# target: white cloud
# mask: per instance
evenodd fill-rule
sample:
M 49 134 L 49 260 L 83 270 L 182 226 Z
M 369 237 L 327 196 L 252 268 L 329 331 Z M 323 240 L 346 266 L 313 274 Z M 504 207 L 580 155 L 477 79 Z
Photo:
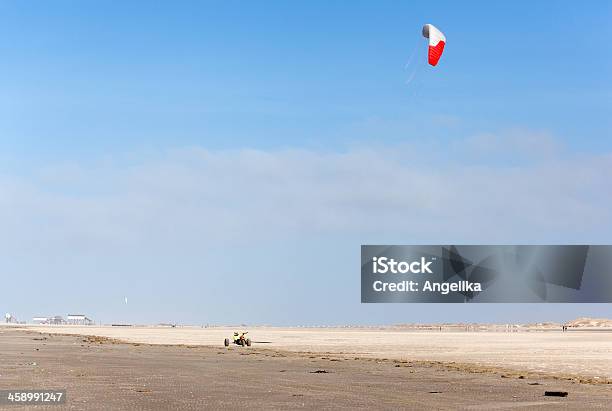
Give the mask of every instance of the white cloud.
M 0 183 L 0 207 L 5 249 L 36 251 L 36 247 L 77 250 L 90 248 L 111 251 L 116 247 L 140 247 L 145 244 L 162 249 L 214 242 L 240 243 L 263 239 L 272 241 L 305 236 L 354 236 L 357 240 L 373 238 L 378 240 L 403 238 L 405 242 L 424 240 L 485 242 L 490 241 L 550 241 L 567 242 L 605 239 L 610 229 L 612 196 L 612 159 L 610 155 L 554 158 L 517 167 L 503 167 L 487 164 L 445 164 L 437 159 L 411 161 L 417 154 L 410 148 L 357 149 L 342 153 L 326 153 L 303 150 L 264 151 L 260 150 L 211 151 L 195 148 L 173 151 L 161 159 L 145 161 L 135 166 L 71 166 L 45 170 L 36 178 L 3 177 Z M 499 139 L 493 138 L 486 142 L 496 145 Z
M 0 246 L 4 273 L 17 287 L 36 281 L 37 305 L 22 301 L 5 288 L 4 301 L 21 310 L 70 310 L 77 306 L 110 320 L 120 314 L 124 306 L 106 307 L 108 300 L 120 301 L 126 295 L 141 303 L 141 320 L 159 321 L 161 311 L 194 320 L 224 302 L 228 292 L 246 299 L 254 288 L 270 303 L 255 305 L 249 319 L 275 322 L 274 313 L 291 298 L 296 318 L 311 318 L 300 313 L 304 310 L 325 319 L 325 305 L 316 312 L 307 301 L 309 292 L 318 292 L 317 283 L 333 272 L 335 279 L 325 298 L 339 298 L 337 311 L 350 316 L 358 283 L 352 281 L 361 243 L 609 243 L 612 226 L 612 154 L 566 155 L 560 150 L 544 159 L 530 159 L 517 166 L 504 162 L 479 161 L 468 142 L 425 152 L 416 145 L 351 149 L 343 153 L 305 150 L 242 150 L 214 151 L 197 148 L 177 150 L 131 163 L 71 164 L 41 169 L 29 176 L 0 175 Z M 285 287 L 302 287 L 305 294 L 288 294 L 260 285 L 258 273 Z M 244 314 L 239 308 L 222 311 L 230 318 L 241 319 Z M 282 258 L 284 262 L 273 268 L 267 262 L 268 255 Z M 228 263 L 211 271 L 211 261 L 222 258 Z M 336 289 L 341 283 L 356 289 L 347 294 Z M 329 269 L 311 272 L 315 255 L 319 266 Z

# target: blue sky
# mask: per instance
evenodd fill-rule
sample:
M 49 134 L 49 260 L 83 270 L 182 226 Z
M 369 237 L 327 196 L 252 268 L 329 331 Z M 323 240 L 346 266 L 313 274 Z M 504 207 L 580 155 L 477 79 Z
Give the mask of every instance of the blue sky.
M 359 244 L 366 243 L 470 242 L 529 243 L 610 243 L 612 156 L 612 55 L 610 47 L 612 7 L 609 2 L 591 2 L 587 8 L 574 2 L 469 2 L 261 2 L 39 2 L 35 5 L 12 2 L 0 3 L 0 184 L 5 272 L 12 286 L 38 283 L 54 292 L 36 294 L 36 304 L 6 290 L 0 293 L 0 308 L 22 316 L 80 310 L 102 320 L 205 322 L 312 323 L 444 321 L 443 308 L 416 306 L 359 306 Z M 569 317 L 585 314 L 612 316 L 610 305 L 592 306 L 510 306 L 458 308 L 453 320 L 512 321 Z M 437 68 L 426 66 L 426 43 L 419 31 L 429 21 L 444 31 L 449 43 Z M 218 308 L 233 295 L 251 300 L 252 309 Z M 284 262 L 274 269 L 265 265 L 273 256 Z M 371 197 L 386 181 L 390 190 Z M 131 306 L 116 305 L 128 294 Z M 313 260 L 329 269 L 313 270 Z

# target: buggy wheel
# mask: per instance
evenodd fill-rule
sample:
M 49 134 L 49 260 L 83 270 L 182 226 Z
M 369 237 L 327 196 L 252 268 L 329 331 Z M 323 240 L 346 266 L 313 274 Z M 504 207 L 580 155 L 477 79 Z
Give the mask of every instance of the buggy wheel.
M 248 338 L 246 340 L 246 345 L 250 347 L 251 345 L 251 340 L 252 339 Z
M 230 345 L 230 341 L 229 338 L 225 338 L 224 343 L 225 347 L 228 347 Z

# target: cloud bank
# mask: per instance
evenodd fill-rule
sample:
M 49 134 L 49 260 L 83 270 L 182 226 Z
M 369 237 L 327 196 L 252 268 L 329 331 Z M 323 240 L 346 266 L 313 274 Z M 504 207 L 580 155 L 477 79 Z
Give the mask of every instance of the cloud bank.
M 481 136 L 436 148 L 431 144 L 409 144 L 401 146 L 358 147 L 342 152 L 323 152 L 304 150 L 282 150 L 268 151 L 252 149 L 213 151 L 197 147 L 170 151 L 156 157 L 124 163 L 112 162 L 45 167 L 28 176 L 6 175 L 0 176 L 0 217 L 3 257 L 12 275 L 51 284 L 52 278 L 70 280 L 75 294 L 84 295 L 93 278 L 125 282 L 125 288 L 154 296 L 161 288 L 141 286 L 152 277 L 168 275 L 188 282 L 193 275 L 207 278 L 213 288 L 225 282 L 203 268 L 214 257 L 211 250 L 226 259 L 235 260 L 237 251 L 257 247 L 259 254 L 315 254 L 318 261 L 329 262 L 338 253 L 356 261 L 344 261 L 342 275 L 358 284 L 358 248 L 364 243 L 609 243 L 612 224 L 612 154 L 570 154 L 547 135 L 534 134 L 516 137 L 516 133 L 503 136 Z M 246 279 L 245 265 L 234 262 L 223 274 Z M 266 273 L 270 269 L 253 259 L 249 265 L 249 272 Z M 311 281 L 328 274 L 320 271 Z M 270 275 L 283 276 L 281 268 Z M 300 271 L 290 271 L 290 275 L 301 276 Z

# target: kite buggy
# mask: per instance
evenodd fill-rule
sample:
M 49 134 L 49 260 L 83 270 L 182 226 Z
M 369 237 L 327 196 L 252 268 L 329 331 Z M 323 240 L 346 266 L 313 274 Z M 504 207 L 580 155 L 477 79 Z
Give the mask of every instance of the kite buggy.
M 235 331 L 232 337 L 232 343 L 241 346 L 251 346 L 251 339 L 246 337 L 246 334 L 248 334 L 248 332 L 244 332 L 240 333 Z M 227 348 L 230 344 L 230 339 L 225 337 L 224 344 Z

